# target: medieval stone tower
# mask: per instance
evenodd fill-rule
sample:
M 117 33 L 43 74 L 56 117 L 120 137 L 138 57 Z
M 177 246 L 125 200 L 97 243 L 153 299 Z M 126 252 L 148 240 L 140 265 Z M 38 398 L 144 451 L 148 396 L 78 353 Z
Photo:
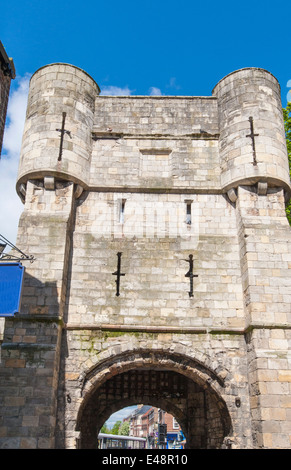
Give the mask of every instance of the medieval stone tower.
M 278 81 L 269 72 L 255 67 L 239 70 L 221 79 L 209 97 L 112 97 L 99 95 L 99 87 L 88 74 L 76 67 L 65 64 L 52 64 L 38 70 L 31 80 L 17 185 L 17 191 L 24 204 L 16 245 L 36 260 L 26 264 L 21 310 L 12 317 L 6 319 L 0 366 L 1 407 L 0 440 L 2 448 L 96 448 L 96 436 L 102 425 L 113 412 L 128 405 L 141 403 L 157 406 L 173 414 L 182 427 L 189 448 L 288 448 L 291 435 L 290 363 L 291 317 L 291 233 L 285 214 L 285 202 L 290 196 L 289 171 Z

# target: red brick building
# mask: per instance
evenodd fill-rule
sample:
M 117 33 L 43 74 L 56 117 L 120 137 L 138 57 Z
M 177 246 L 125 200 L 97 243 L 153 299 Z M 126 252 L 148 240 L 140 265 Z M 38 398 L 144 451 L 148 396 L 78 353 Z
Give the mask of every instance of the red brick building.
M 148 429 L 148 414 L 149 410 L 153 407 L 150 406 L 138 405 L 137 409 L 130 415 L 130 435 L 136 437 L 147 437 Z
M 181 442 L 184 438 L 179 424 L 172 415 L 158 408 L 149 406 L 139 405 L 129 418 L 130 424 L 130 434 L 131 436 L 147 438 L 147 448 L 171 448 L 181 446 Z M 163 447 L 159 441 L 159 424 L 166 424 L 167 428 L 166 440 Z

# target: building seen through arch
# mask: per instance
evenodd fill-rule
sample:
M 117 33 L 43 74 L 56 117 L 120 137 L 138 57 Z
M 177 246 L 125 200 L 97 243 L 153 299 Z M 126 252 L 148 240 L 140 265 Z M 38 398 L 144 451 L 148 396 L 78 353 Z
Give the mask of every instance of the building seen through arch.
M 150 405 L 138 404 L 132 411 L 132 407 L 125 408 L 121 411 L 126 415 L 120 420 L 115 421 L 115 425 L 111 429 L 107 427 L 108 421 L 106 423 L 106 428 L 102 427 L 100 432 L 111 434 L 116 424 L 120 427 L 117 434 L 122 434 L 122 430 L 129 430 L 125 435 L 146 439 L 145 448 L 148 449 L 157 449 L 161 448 L 182 449 L 186 446 L 186 440 L 181 427 L 175 417 L 165 411 Z M 120 411 L 110 417 L 110 421 L 112 422 L 120 416 Z

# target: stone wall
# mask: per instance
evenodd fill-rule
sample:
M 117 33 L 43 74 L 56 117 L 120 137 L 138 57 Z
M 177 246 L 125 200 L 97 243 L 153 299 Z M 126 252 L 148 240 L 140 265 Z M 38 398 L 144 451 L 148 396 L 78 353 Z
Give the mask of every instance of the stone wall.
M 239 254 L 234 209 L 221 195 L 165 195 L 130 193 L 106 193 L 92 192 L 83 194 L 79 200 L 76 215 L 70 276 L 70 292 L 67 320 L 69 324 L 99 325 L 103 323 L 118 325 L 169 326 L 181 327 L 192 326 L 245 328 Z M 185 276 L 189 269 L 189 253 L 194 257 L 194 274 L 199 276 L 193 280 L 195 295 L 189 298 L 190 280 Z M 116 296 L 115 275 L 118 252 L 122 252 L 121 263 L 120 296 Z M 192 201 L 192 225 L 186 225 L 186 202 L 190 197 Z M 125 200 L 124 223 L 119 222 L 120 200 Z
M 5 49 L 0 40 L 0 157 L 1 155 L 5 124 L 8 105 L 9 96 L 11 80 L 15 78 L 15 70 L 13 60 L 7 56 Z
M 6 116 L 7 110 L 10 85 L 11 78 L 7 76 L 5 76 L 3 71 L 0 68 L 0 98 L 1 102 L 0 117 L 0 155 L 1 155 L 3 139 L 5 123 L 6 121 Z

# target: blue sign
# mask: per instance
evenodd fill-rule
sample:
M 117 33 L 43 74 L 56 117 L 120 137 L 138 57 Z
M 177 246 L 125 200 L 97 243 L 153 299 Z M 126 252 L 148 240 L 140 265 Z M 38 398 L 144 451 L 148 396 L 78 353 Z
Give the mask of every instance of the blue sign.
M 12 316 L 20 310 L 21 297 L 24 274 L 25 268 L 19 263 L 0 263 L 0 317 L 7 316 Z

